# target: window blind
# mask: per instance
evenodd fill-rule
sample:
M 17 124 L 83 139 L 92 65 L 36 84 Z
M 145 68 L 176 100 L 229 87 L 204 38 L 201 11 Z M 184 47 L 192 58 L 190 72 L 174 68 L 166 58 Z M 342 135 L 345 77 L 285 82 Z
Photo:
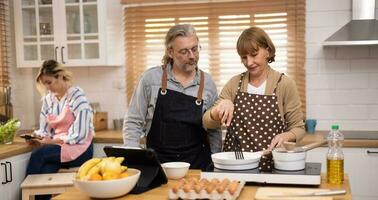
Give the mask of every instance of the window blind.
M 199 68 L 211 74 L 220 92 L 224 85 L 232 76 L 245 71 L 236 50 L 236 41 L 243 30 L 251 26 L 257 26 L 263 28 L 271 38 L 276 47 L 276 61 L 270 64 L 275 69 L 288 75 L 296 81 L 301 98 L 303 110 L 305 113 L 305 85 L 304 56 L 305 0 L 265 0 L 243 1 L 191 1 L 196 3 L 185 1 L 170 1 L 166 0 L 158 1 L 122 0 L 127 5 L 124 10 L 125 43 L 127 99 L 130 99 L 140 76 L 147 69 L 161 64 L 161 59 L 164 53 L 164 37 L 169 28 L 175 24 L 190 23 L 196 28 L 202 49 L 200 53 Z
M 9 85 L 9 72 L 8 70 L 10 58 L 9 60 L 9 34 L 8 36 L 9 30 L 9 10 L 8 1 L 2 0 L 0 2 L 0 91 L 3 91 L 5 87 Z

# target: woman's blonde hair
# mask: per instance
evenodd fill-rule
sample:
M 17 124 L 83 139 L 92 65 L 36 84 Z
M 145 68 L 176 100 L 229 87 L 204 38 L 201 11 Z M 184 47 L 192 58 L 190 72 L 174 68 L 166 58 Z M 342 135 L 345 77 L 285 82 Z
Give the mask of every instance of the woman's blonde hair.
M 170 28 L 166 35 L 165 40 L 165 55 L 163 56 L 162 63 L 163 65 L 167 65 L 168 63 L 172 64 L 173 59 L 170 57 L 169 56 L 168 51 L 171 47 L 172 49 L 172 43 L 177 37 L 181 36 L 183 37 L 196 36 L 197 40 L 199 40 L 195 30 L 193 26 L 189 24 L 179 24 Z
M 250 27 L 242 32 L 242 33 L 239 37 L 237 43 L 237 51 L 239 55 L 239 56 L 252 55 L 256 54 L 260 47 L 261 48 L 267 49 L 269 53 L 267 60 L 268 63 L 271 63 L 275 61 L 275 47 L 273 43 L 270 38 L 263 29 L 256 27 Z
M 39 92 L 42 96 L 46 95 L 47 91 L 42 82 L 41 83 L 41 78 L 43 75 L 50 76 L 56 78 L 57 78 L 61 75 L 63 76 L 63 80 L 69 83 L 72 83 L 72 78 L 73 80 L 72 74 L 71 72 L 63 68 L 57 61 L 53 60 L 47 60 L 43 62 L 43 63 L 35 80 L 36 82 L 36 87 Z

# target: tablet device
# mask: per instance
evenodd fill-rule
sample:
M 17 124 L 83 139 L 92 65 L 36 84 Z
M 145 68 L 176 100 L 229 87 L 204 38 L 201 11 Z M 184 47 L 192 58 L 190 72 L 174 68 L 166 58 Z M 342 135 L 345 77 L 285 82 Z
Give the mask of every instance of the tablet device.
M 26 139 L 24 140 L 38 139 L 42 139 L 39 137 L 37 137 L 33 135 L 29 134 L 21 134 L 20 137 Z
M 140 178 L 131 193 L 138 194 L 143 192 L 154 188 L 167 183 L 167 178 L 164 172 L 158 159 L 156 154 L 153 149 L 130 148 L 123 146 L 105 146 L 104 149 L 105 154 L 109 157 L 113 156 L 116 157 L 123 157 L 125 158 L 122 165 L 127 166 L 129 168 L 135 168 L 140 170 L 141 172 Z

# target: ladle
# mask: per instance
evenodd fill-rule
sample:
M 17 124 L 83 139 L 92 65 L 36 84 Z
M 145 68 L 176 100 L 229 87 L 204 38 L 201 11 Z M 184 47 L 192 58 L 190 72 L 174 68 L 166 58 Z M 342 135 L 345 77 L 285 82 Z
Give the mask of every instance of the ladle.
M 301 152 L 310 150 L 320 146 L 328 142 L 325 140 L 321 140 L 323 141 L 311 143 L 307 145 L 303 146 L 296 146 L 296 143 L 292 142 L 283 142 L 284 148 L 276 148 L 276 151 L 283 152 Z

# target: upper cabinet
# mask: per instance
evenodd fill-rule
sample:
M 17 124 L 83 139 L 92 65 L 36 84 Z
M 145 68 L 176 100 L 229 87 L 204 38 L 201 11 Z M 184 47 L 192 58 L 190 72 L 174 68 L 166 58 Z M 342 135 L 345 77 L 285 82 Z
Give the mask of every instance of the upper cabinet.
M 121 65 L 122 60 L 121 23 L 122 10 L 118 0 L 112 0 L 108 1 L 102 0 L 14 0 L 14 13 L 16 41 L 17 63 L 17 67 L 39 67 L 44 60 L 50 59 L 54 59 L 66 66 L 94 66 Z M 112 12 L 116 16 L 107 15 L 107 12 Z M 116 54 L 113 49 L 119 50 Z M 117 29 L 120 33 L 116 33 Z

